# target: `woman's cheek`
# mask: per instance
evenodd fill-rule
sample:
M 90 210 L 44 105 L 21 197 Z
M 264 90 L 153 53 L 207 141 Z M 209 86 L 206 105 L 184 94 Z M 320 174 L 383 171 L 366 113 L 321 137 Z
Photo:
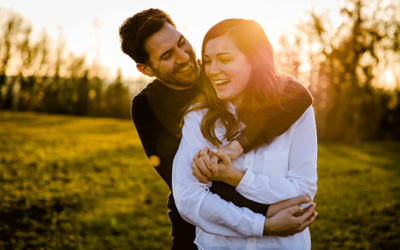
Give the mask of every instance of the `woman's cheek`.
M 210 78 L 209 75 L 209 66 L 205 66 L 204 70 L 205 69 L 206 76 L 209 78 Z

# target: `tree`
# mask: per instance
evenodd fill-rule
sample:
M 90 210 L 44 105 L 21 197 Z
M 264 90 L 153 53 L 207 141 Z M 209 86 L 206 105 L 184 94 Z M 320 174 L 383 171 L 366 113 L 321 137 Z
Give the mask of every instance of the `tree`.
M 122 76 L 120 68 L 117 73 L 117 77 L 114 83 L 110 84 L 107 89 L 105 95 L 105 99 L 106 103 L 105 112 L 104 112 L 106 116 L 110 117 L 129 118 L 130 116 L 129 108 L 130 106 L 129 92 L 127 87 L 123 85 L 122 80 Z
M 369 139 L 378 139 L 380 132 L 380 122 L 387 112 L 388 106 L 380 98 L 385 98 L 374 85 L 382 73 L 378 69 L 384 67 L 387 56 L 395 54 L 399 52 L 400 30 L 400 21 L 397 14 L 400 10 L 393 2 L 389 3 L 380 0 L 372 1 L 350 0 L 341 2 L 340 12 L 343 19 L 342 24 L 335 30 L 326 13 L 319 15 L 312 11 L 308 23 L 299 25 L 299 30 L 306 35 L 310 49 L 311 58 L 318 60 L 311 61 L 311 68 L 318 68 L 318 74 L 314 77 L 310 77 L 310 84 L 316 103 L 316 113 L 320 138 L 333 141 L 355 141 Z
M 20 34 L 22 30 L 26 29 L 27 25 L 29 30 L 30 25 L 24 20 L 22 16 L 18 14 L 11 10 L 0 9 L 0 71 L 0 107 L 7 108 L 11 108 L 12 104 L 13 96 L 14 81 L 8 87 L 6 96 L 7 100 L 3 100 L 2 92 L 3 88 L 6 84 L 6 75 L 10 64 L 10 60 L 17 51 L 18 47 L 21 43 L 21 38 Z

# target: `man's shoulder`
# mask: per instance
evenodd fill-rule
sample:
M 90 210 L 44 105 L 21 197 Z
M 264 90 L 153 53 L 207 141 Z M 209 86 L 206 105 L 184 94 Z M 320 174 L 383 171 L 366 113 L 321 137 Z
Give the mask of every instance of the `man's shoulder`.
M 136 105 L 134 104 L 140 103 L 147 102 L 146 88 L 144 89 L 143 89 L 137 94 L 133 97 L 132 101 L 132 105 Z
M 285 78 L 286 78 L 284 88 L 283 95 L 285 95 L 297 98 L 302 98 L 311 99 L 311 95 L 308 89 L 298 80 L 292 76 L 288 75 L 286 75 Z
M 151 93 L 156 91 L 157 85 L 157 79 L 155 79 L 155 80 L 151 82 L 136 95 L 132 100 L 132 106 L 142 104 L 140 105 L 148 104 L 148 95 Z
M 283 108 L 291 113 L 298 113 L 298 112 L 302 113 L 312 104 L 313 100 L 312 96 L 308 89 L 299 81 L 295 78 L 289 75 L 288 75 L 285 82 L 284 89 L 280 97 L 280 104 Z
M 134 97 L 131 102 L 131 112 L 133 119 L 135 116 L 135 114 L 140 113 L 145 110 L 148 110 L 150 107 L 149 100 L 148 102 L 147 96 L 144 90 L 143 90 L 135 96 Z
M 133 120 L 143 117 L 144 114 L 148 114 L 153 113 L 149 100 L 149 95 L 151 95 L 151 93 L 155 91 L 154 88 L 155 88 L 157 84 L 156 80 L 154 80 L 154 81 L 150 83 L 135 96 L 133 98 L 131 102 L 131 113 Z

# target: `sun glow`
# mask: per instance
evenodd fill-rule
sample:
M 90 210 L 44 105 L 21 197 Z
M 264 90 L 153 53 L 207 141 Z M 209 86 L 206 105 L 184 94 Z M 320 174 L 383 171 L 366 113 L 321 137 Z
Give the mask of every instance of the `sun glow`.
M 126 18 L 142 10 L 149 8 L 159 8 L 170 14 L 177 26 L 178 30 L 184 34 L 192 44 L 199 57 L 203 36 L 211 26 L 226 18 L 242 18 L 255 20 L 262 26 L 273 45 L 277 43 L 280 34 L 286 33 L 305 15 L 305 11 L 314 8 L 326 9 L 336 7 L 336 0 L 331 0 L 313 4 L 308 0 L 290 0 L 286 1 L 258 0 L 241 1 L 237 0 L 225 1 L 221 0 L 189 1 L 181 0 L 163 1 L 159 0 L 139 1 L 124 1 L 120 0 L 101 2 L 83 1 L 73 0 L 65 2 L 46 0 L 31 1 L 27 0 L 17 0 L 4 2 L 0 0 L 0 7 L 11 8 L 32 22 L 34 34 L 38 34 L 41 30 L 46 29 L 54 42 L 61 32 L 66 41 L 66 51 L 71 51 L 77 55 L 85 54 L 88 64 L 95 59 L 107 68 L 112 78 L 120 67 L 124 77 L 136 77 L 141 74 L 136 70 L 135 63 L 126 55 L 121 52 L 118 34 L 118 28 Z

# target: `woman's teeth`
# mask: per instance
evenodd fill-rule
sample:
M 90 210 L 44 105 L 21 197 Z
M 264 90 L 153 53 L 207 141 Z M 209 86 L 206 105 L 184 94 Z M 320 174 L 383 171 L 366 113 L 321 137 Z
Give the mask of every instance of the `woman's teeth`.
M 190 63 L 187 64 L 187 65 L 179 70 L 178 69 L 178 73 L 183 73 L 190 69 Z
M 217 85 L 222 85 L 227 83 L 231 81 L 229 80 L 216 80 L 213 82 Z

